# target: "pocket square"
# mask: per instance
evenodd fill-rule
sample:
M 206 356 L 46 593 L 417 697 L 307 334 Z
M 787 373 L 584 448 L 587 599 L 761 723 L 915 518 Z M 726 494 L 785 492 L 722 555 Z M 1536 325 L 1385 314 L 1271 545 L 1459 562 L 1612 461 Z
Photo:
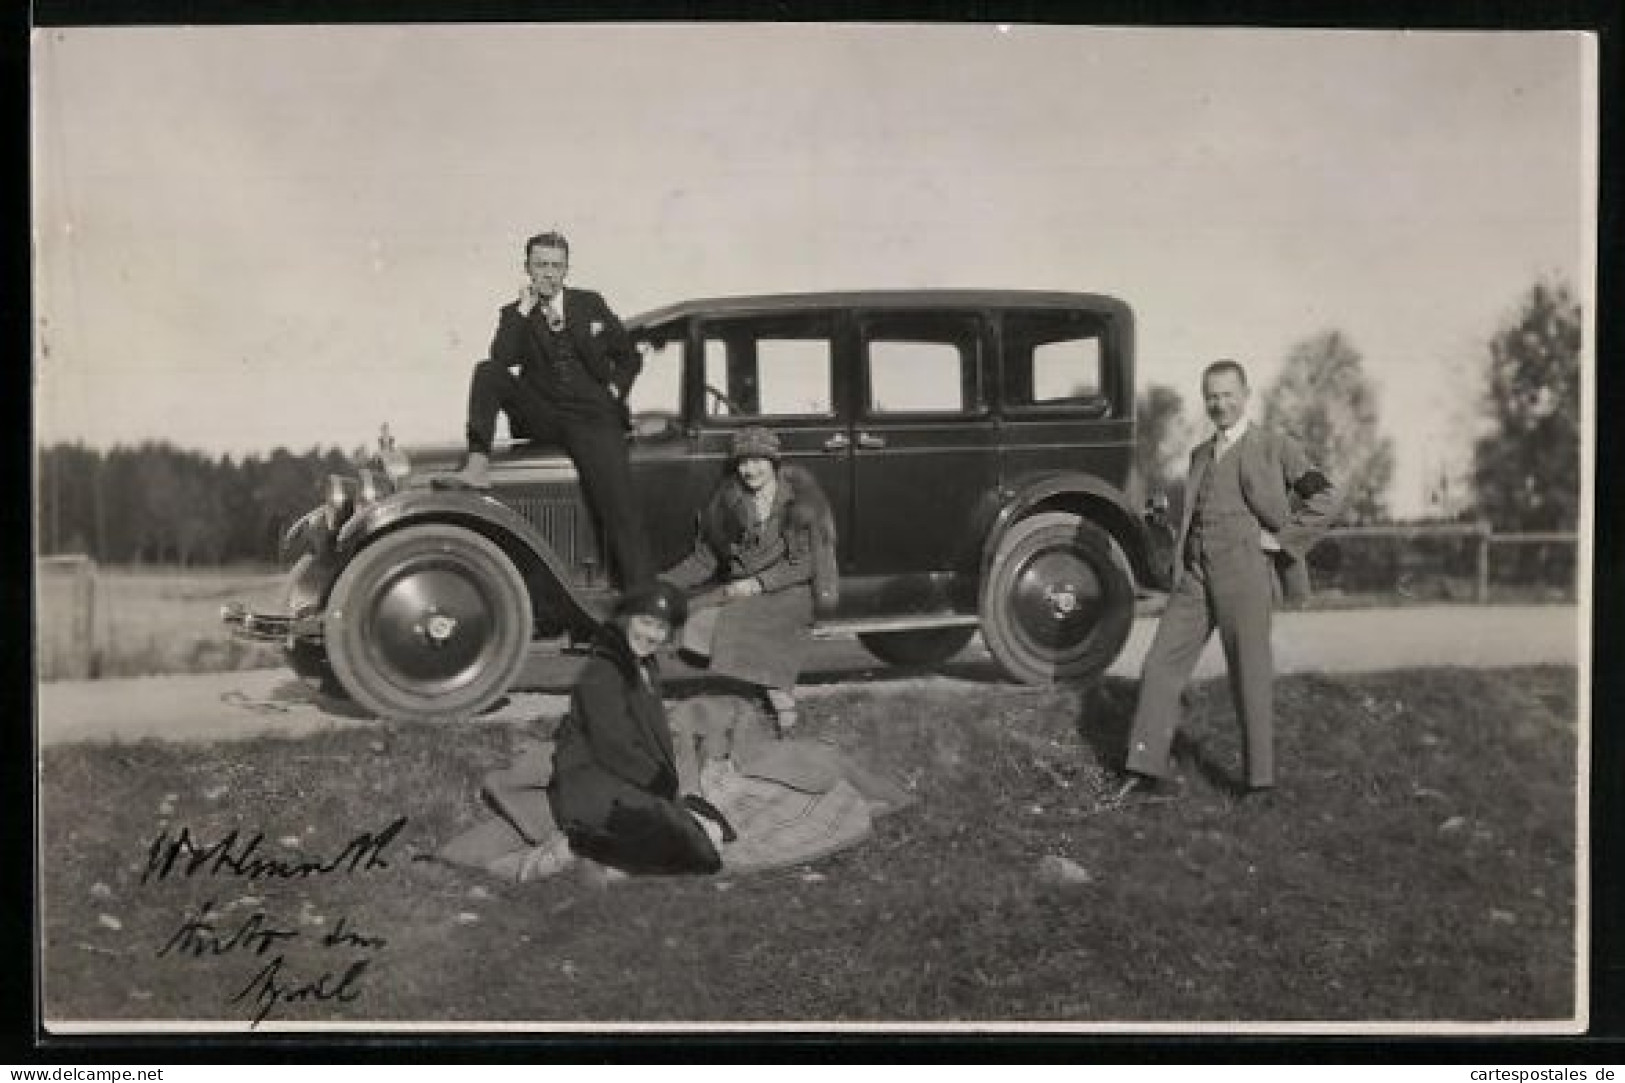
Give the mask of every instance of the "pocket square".
M 595 320 L 590 322 L 589 328 L 591 336 L 597 336 L 602 332 L 604 325 L 602 321 Z

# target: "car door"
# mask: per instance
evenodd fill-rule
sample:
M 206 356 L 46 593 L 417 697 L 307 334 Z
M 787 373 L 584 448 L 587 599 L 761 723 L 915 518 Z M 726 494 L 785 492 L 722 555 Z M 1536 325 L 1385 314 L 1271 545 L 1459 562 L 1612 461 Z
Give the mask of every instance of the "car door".
M 992 354 L 988 320 L 979 310 L 879 309 L 854 313 L 858 382 L 854 401 L 852 559 L 855 575 L 894 576 L 959 571 L 973 565 L 980 546 L 978 510 L 998 484 L 997 423 L 991 410 L 984 359 Z
M 809 469 L 823 489 L 835 513 L 844 567 L 850 538 L 851 474 L 851 439 L 849 417 L 843 405 L 850 397 L 839 356 L 843 351 L 838 316 L 831 310 L 810 309 L 709 317 L 698 321 L 697 345 L 698 357 L 688 395 L 689 416 L 694 419 L 695 460 L 702 463 L 713 484 L 728 466 L 730 445 L 740 428 L 755 425 L 770 428 L 780 440 L 783 461 Z

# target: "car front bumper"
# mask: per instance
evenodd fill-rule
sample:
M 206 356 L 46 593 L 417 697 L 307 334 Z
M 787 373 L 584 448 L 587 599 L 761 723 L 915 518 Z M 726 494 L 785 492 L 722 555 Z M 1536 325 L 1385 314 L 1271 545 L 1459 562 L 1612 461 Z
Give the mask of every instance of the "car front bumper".
M 324 632 L 321 615 L 295 616 L 278 613 L 267 613 L 250 610 L 240 603 L 232 603 L 222 607 L 220 617 L 234 636 L 251 641 L 287 644 L 294 640 L 320 641 Z

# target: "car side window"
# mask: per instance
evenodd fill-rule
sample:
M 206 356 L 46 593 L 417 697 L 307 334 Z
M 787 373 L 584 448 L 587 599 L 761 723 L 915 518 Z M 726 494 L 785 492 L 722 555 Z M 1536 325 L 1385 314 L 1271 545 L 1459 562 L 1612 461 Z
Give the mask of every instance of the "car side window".
M 871 416 L 921 414 L 965 414 L 981 412 L 984 404 L 980 389 L 980 357 L 978 324 L 974 315 L 938 315 L 926 316 L 894 315 L 870 317 L 862 322 L 867 371 L 865 413 Z
M 1008 313 L 1004 325 L 1004 400 L 1007 407 L 1024 410 L 1083 412 L 1092 416 L 1106 416 L 1112 407 L 1105 385 L 1106 326 L 1103 320 L 1091 313 L 1069 312 Z
M 833 343 L 829 318 L 822 313 L 787 317 L 723 319 L 708 322 L 704 328 L 704 414 L 711 418 L 741 418 L 833 415 Z

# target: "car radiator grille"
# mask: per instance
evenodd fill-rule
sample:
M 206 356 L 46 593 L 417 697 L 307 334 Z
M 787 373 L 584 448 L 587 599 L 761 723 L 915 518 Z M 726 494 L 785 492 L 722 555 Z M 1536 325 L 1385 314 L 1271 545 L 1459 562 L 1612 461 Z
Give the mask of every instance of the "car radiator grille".
M 597 534 L 591 514 L 572 489 L 504 500 L 542 534 L 557 555 L 565 562 L 574 583 L 579 586 L 598 586 L 607 582 L 607 556 Z

